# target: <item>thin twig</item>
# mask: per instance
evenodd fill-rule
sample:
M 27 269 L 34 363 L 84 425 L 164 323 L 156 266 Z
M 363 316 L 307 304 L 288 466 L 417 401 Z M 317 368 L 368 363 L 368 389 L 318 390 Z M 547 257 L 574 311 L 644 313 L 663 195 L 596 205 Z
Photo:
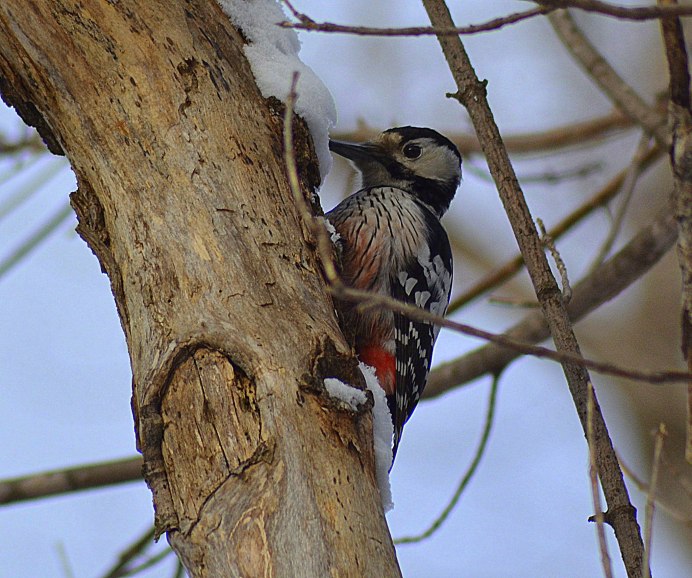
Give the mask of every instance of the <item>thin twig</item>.
M 541 183 L 555 185 L 566 181 L 578 179 L 584 179 L 602 170 L 604 165 L 600 162 L 589 162 L 574 168 L 567 168 L 563 170 L 545 171 L 534 173 L 521 172 L 519 176 L 522 183 L 527 184 Z
M 124 578 L 138 574 L 158 564 L 168 557 L 173 554 L 173 550 L 167 548 L 148 558 L 139 564 L 131 567 L 114 576 L 113 578 Z
M 319 23 L 294 8 L 290 1 L 282 0 L 289 9 L 298 22 L 285 21 L 278 24 L 283 27 L 315 32 L 344 33 L 363 36 L 381 36 L 388 37 L 441 35 L 445 36 L 468 35 L 497 30 L 507 25 L 511 25 L 530 18 L 550 13 L 558 7 L 539 7 L 497 18 L 480 24 L 461 27 L 437 28 L 428 26 L 397 28 L 386 28 L 344 25 L 328 22 Z
M 688 499 L 692 499 L 692 492 L 688 487 L 687 478 L 671 464 L 667 462 L 663 454 L 661 457 L 661 466 L 665 465 L 667 470 L 667 479 L 674 479 L 683 493 L 685 493 Z M 624 461 L 622 456 L 618 455 L 618 459 L 624 473 L 634 484 L 640 492 L 648 494 L 650 486 L 635 474 L 629 466 Z M 685 515 L 673 507 L 668 505 L 659 498 L 655 498 L 656 506 L 664 511 L 672 518 L 684 524 L 689 525 L 692 521 L 692 517 Z
M 178 560 L 176 568 L 173 575 L 173 578 L 184 578 L 185 574 L 185 569 L 181 561 L 179 560 Z
M 44 186 L 63 169 L 67 166 L 63 158 L 53 158 L 48 165 L 43 167 L 39 170 L 28 171 L 28 166 L 21 167 L 25 174 L 28 172 L 30 176 L 21 186 L 16 188 L 11 195 L 7 195 L 0 204 L 0 220 L 3 219 L 28 200 Z M 40 160 L 43 155 L 37 155 L 33 157 L 32 161 Z
M 587 177 L 602 170 L 603 166 L 602 162 L 589 162 L 574 168 L 568 168 L 563 170 L 543 171 L 535 173 L 522 172 L 520 175 L 520 181 L 525 184 L 534 183 L 548 183 L 554 185 L 566 181 L 574 179 L 582 179 Z M 492 182 L 492 176 L 483 168 L 471 162 L 465 162 L 465 171 L 477 177 L 481 180 L 488 182 Z
M 627 170 L 620 172 L 614 177 L 597 193 L 589 200 L 565 218 L 548 232 L 553 239 L 557 239 L 595 210 L 602 206 L 616 195 L 625 181 L 627 174 Z M 509 279 L 513 275 L 520 270 L 523 264 L 523 258 L 520 253 L 477 282 L 473 286 L 451 301 L 448 311 L 453 312 Z M 661 149 L 653 147 L 640 162 L 642 172 L 662 156 Z
M 641 159 L 647 154 L 650 149 L 649 144 L 650 138 L 645 135 L 641 140 L 630 165 L 626 172 L 621 192 L 622 199 L 612 219 L 608 233 L 600 248 L 598 253 L 588 271 L 589 273 L 595 270 L 606 259 L 614 244 L 621 229 L 627 209 L 631 200 L 637 182 L 642 173 L 642 166 Z
M 403 544 L 420 542 L 431 536 L 446 520 L 457 504 L 462 494 L 473 477 L 485 452 L 494 421 L 497 393 L 500 378 L 500 374 L 494 376 L 492 381 L 482 435 L 471 463 L 458 485 L 454 494 L 447 505 L 440 514 L 426 530 L 417 535 L 399 538 L 394 540 L 394 544 Z
M 587 433 L 587 437 L 589 452 L 589 475 L 595 514 L 594 519 L 596 524 L 599 547 L 604 575 L 607 578 L 612 578 L 613 574 L 611 559 L 608 550 L 604 527 L 605 519 L 602 506 L 598 481 L 598 474 L 595 453 L 595 446 L 593 428 L 594 398 L 593 395 L 593 386 L 590 382 L 588 390 L 587 418 L 588 424 Z
M 538 301 L 510 297 L 496 296 L 492 295 L 487 298 L 489 304 L 512 308 L 531 309 L 535 309 L 539 307 Z
M 656 110 L 645 103 L 641 98 L 619 75 L 586 37 L 568 12 L 562 10 L 549 15 L 548 19 L 564 45 L 585 71 L 620 110 L 629 116 L 655 138 L 661 148 L 667 150 L 670 144 L 670 135 L 665 126 L 665 120 Z
M 615 376 L 651 384 L 678 383 L 688 383 L 692 378 L 692 373 L 672 370 L 660 370 L 650 371 L 636 370 L 609 363 L 588 359 L 579 354 L 563 350 L 557 351 L 515 339 L 507 334 L 498 334 L 482 330 L 472 326 L 447 319 L 410 304 L 385 296 L 362 290 L 347 287 L 340 283 L 330 287 L 330 292 L 339 299 L 356 303 L 363 308 L 373 308 L 382 307 L 405 315 L 411 319 L 421 321 L 448 328 L 463 334 L 482 339 L 516 352 L 556 361 L 563 364 L 567 363 L 590 369 L 598 373 Z
M 570 124 L 539 132 L 524 133 L 506 136 L 505 141 L 508 150 L 513 153 L 533 153 L 546 151 L 551 153 L 561 148 L 586 145 L 590 140 L 606 138 L 612 134 L 635 126 L 631 119 L 617 110 L 602 117 Z M 378 130 L 369 126 L 362 121 L 356 130 L 333 133 L 333 138 L 346 141 L 359 142 L 370 140 L 378 134 Z M 445 133 L 454 142 L 462 155 L 466 155 L 482 152 L 476 134 Z
M 688 67 L 688 59 L 684 33 L 681 22 L 678 18 L 669 18 L 661 21 L 661 27 L 667 59 L 670 80 L 669 85 L 670 101 L 679 106 L 689 108 L 690 104 L 690 75 Z M 660 8 L 679 8 L 676 0 L 658 0 Z
M 597 0 L 533 0 L 535 3 L 547 8 L 573 8 L 588 12 L 591 12 L 620 19 L 633 20 L 639 21 L 656 19 L 673 16 L 692 16 L 692 6 L 652 6 L 628 7 L 611 4 Z
M 536 221 L 541 234 L 542 241 L 549 250 L 561 277 L 562 291 L 563 298 L 565 303 L 569 303 L 572 296 L 572 289 L 570 285 L 566 265 L 555 245 L 554 240 L 546 231 L 543 221 L 537 217 Z
M 624 474 L 633 482 L 637 489 L 644 493 L 648 492 L 649 485 L 646 483 L 634 473 L 632 469 L 625 463 L 621 455 L 618 452 L 618 461 L 619 461 Z
M 574 286 L 572 299 L 568 307 L 570 318 L 574 321 L 581 319 L 607 301 L 613 298 L 647 272 L 675 243 L 677 231 L 671 209 L 666 209 L 650 224 L 637 233 L 627 245 L 595 271 Z M 488 373 L 493 374 L 501 370 L 517 358 L 518 352 L 491 343 L 474 350 L 451 362 L 439 365 L 431 372 L 424 393 L 424 398 L 436 397 L 455 387 L 469 382 Z M 529 343 L 539 343 L 550 336 L 546 323 L 540 310 L 529 314 L 521 321 L 506 331 L 504 335 Z
M 320 223 L 315 219 L 311 210 L 301 191 L 295 158 L 292 129 L 294 105 L 297 97 L 296 88 L 299 76 L 299 72 L 294 72 L 290 90 L 285 102 L 284 127 L 283 133 L 284 151 L 284 160 L 286 167 L 290 189 L 306 226 L 316 240 L 318 252 L 327 281 L 334 286 L 341 283 L 333 256 L 333 246 L 327 233 L 324 223 Z
M 136 539 L 125 550 L 121 552 L 116 563 L 103 575 L 103 578 L 118 578 L 126 575 L 128 565 L 133 559 L 142 554 L 145 549 L 154 542 L 155 534 L 155 530 L 153 526 L 149 528 Z
M 32 154 L 20 157 L 19 159 L 13 159 L 10 165 L 4 168 L 4 169 L 0 174 L 0 187 L 21 173 L 26 171 L 27 174 L 31 174 L 30 169 L 44 158 L 44 154 Z M 7 193 L 3 193 L 4 197 Z
M 62 569 L 63 570 L 64 578 L 75 578 L 75 573 L 66 551 L 65 544 L 61 541 L 56 544 L 56 548 Z
M 644 526 L 644 541 L 645 545 L 644 556 L 644 571 L 643 578 L 650 578 L 650 564 L 652 543 L 653 527 L 653 520 L 656 498 L 656 493 L 664 440 L 667 435 L 665 424 L 661 423 L 657 431 L 654 450 L 654 455 L 651 478 L 647 495 Z
M 0 279 L 45 239 L 70 218 L 73 213 L 71 206 L 67 204 L 55 212 L 50 218 L 31 234 L 31 236 L 22 243 L 0 262 Z
M 34 153 L 38 152 L 42 153 L 47 151 L 45 145 L 37 133 L 32 131 L 32 133 L 17 140 L 11 141 L 0 136 L 0 155 L 6 156 L 9 155 L 17 154 L 29 151 Z

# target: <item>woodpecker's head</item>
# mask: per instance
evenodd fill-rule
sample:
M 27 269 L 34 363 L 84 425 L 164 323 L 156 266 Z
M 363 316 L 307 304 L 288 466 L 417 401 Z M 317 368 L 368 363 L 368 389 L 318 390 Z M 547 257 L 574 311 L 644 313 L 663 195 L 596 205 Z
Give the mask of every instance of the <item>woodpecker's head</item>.
M 329 145 L 331 150 L 353 162 L 362 175 L 363 187 L 390 186 L 405 190 L 418 198 L 440 216 L 447 210 L 461 180 L 461 157 L 455 145 L 448 139 L 432 129 L 407 126 L 389 129 L 371 141 L 359 144 L 330 141 Z

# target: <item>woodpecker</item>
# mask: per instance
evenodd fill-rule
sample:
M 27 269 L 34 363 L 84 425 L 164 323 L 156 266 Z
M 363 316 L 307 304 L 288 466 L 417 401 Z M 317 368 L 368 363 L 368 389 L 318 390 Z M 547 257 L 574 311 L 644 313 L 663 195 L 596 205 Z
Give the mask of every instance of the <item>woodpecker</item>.
M 340 236 L 341 272 L 344 283 L 352 287 L 391 297 L 415 305 L 440 316 L 444 315 L 448 306 L 452 280 L 452 255 L 447 235 L 440 221 L 452 201 L 461 178 L 461 157 L 455 145 L 448 139 L 432 129 L 407 126 L 388 129 L 372 141 L 359 144 L 330 141 L 331 151 L 350 160 L 361 174 L 362 187 L 325 215 Z M 414 320 L 385 308 L 358 308 L 356 304 L 343 303 L 341 307 L 345 331 L 353 336 L 355 349 L 361 361 L 373 367 L 386 394 L 394 426 L 393 453 L 395 458 L 404 426 L 417 405 L 426 383 L 439 326 Z

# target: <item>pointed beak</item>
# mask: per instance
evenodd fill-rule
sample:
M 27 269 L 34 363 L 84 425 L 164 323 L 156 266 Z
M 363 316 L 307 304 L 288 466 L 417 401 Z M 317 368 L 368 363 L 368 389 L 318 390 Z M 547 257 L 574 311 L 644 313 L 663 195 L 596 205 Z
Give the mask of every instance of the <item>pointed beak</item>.
M 335 153 L 358 164 L 362 162 L 382 162 L 385 156 L 383 152 L 375 145 L 368 143 L 358 144 L 329 140 L 329 146 L 330 150 Z

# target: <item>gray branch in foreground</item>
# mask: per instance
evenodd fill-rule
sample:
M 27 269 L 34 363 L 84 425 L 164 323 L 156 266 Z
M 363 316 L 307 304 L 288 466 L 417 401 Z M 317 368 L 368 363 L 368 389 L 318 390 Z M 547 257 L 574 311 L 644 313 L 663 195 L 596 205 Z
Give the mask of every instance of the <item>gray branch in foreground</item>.
M 667 211 L 642 230 L 620 251 L 574 287 L 573 297 L 568 308 L 571 319 L 577 321 L 625 289 L 647 272 L 676 242 L 676 226 L 671 212 Z M 0 505 L 126 482 L 141 480 L 142 459 L 138 456 L 117 461 L 76 467 L 20 477 L 0 482 Z M 490 343 L 452 362 L 439 366 L 432 371 L 423 399 L 433 398 L 484 375 L 497 373 L 522 354 L 518 351 Z M 550 336 L 541 314 L 533 312 L 505 334 L 529 342 L 539 342 Z
M 567 308 L 572 322 L 577 321 L 617 295 L 645 274 L 673 245 L 677 237 L 677 231 L 672 212 L 669 208 L 632 238 L 626 246 L 573 287 L 573 296 Z M 455 360 L 437 367 L 432 371 L 425 389 L 423 398 L 428 399 L 438 396 L 484 375 L 497 373 L 522 354 L 517 351 L 492 343 L 483 346 Z M 505 332 L 508 337 L 531 343 L 538 343 L 550 337 L 542 312 L 536 311 L 529 314 L 521 321 Z
M 510 161 L 486 97 L 486 86 L 479 80 L 459 37 L 437 37 L 459 91 L 454 96 L 466 108 L 477 133 L 491 173 L 519 246 L 557 350 L 580 356 L 580 349 L 562 296 L 548 264 L 530 212 Z M 614 530 L 628 577 L 633 578 L 642 576 L 643 544 L 635 510 L 631 503 L 605 421 L 594 395 L 592 419 L 587 422 L 587 398 L 591 377 L 582 363 L 564 362 L 562 366 L 583 430 L 593 426 L 593 450 L 602 487 L 607 503 L 606 520 Z M 433 26 L 453 26 L 454 22 L 444 0 L 422 0 Z

